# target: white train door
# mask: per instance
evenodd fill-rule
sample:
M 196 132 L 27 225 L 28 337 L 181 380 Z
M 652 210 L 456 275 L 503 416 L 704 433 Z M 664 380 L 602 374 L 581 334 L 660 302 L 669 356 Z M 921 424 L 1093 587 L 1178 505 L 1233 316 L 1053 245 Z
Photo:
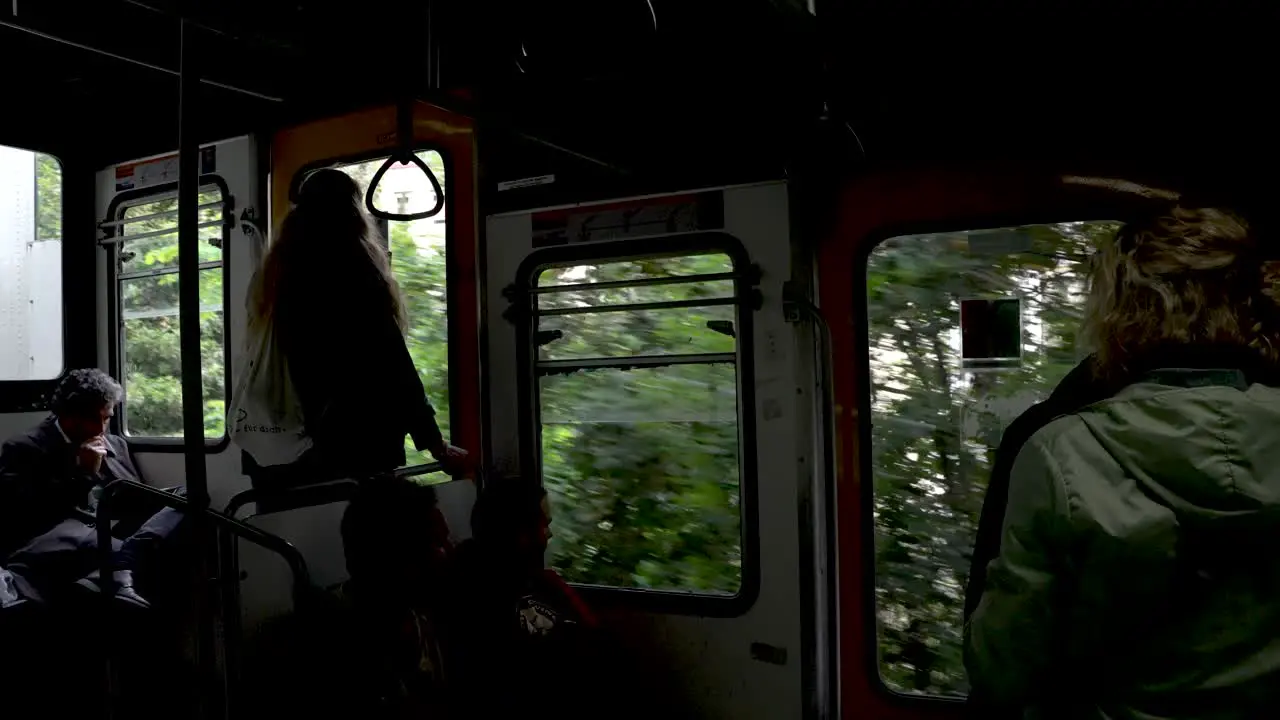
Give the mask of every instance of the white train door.
M 802 385 L 798 330 L 783 318 L 783 287 L 792 275 L 787 186 L 772 183 L 489 216 L 485 245 L 490 465 L 505 474 L 537 474 L 549 491 L 554 519 L 548 561 L 618 627 L 632 651 L 655 674 L 640 681 L 696 717 L 735 718 L 800 717 L 807 705 L 805 674 L 812 672 L 817 658 L 802 633 L 815 612 L 811 593 L 802 592 L 801 533 L 798 499 L 811 478 L 810 394 Z

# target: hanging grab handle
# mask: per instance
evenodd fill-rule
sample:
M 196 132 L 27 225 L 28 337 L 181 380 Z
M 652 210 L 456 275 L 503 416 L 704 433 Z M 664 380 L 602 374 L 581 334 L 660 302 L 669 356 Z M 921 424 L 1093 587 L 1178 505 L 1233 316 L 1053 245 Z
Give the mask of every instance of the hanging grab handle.
M 439 214 L 444 208 L 444 191 L 440 182 L 433 171 L 413 150 L 413 99 L 405 99 L 399 105 L 397 111 L 397 134 L 398 150 L 387 158 L 374 174 L 366 190 L 365 199 L 366 210 L 374 217 L 390 221 L 408 221 L 429 218 Z M 386 172 L 395 164 L 407 165 L 414 164 L 426 175 L 436 199 L 433 207 L 426 211 L 415 213 L 392 213 L 377 208 L 374 203 L 378 186 Z

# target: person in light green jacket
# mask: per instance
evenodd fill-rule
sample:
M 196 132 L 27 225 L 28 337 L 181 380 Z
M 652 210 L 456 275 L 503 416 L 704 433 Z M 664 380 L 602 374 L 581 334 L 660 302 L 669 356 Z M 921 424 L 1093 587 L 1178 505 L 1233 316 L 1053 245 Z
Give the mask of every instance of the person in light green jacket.
M 965 629 L 965 659 L 972 687 L 994 707 L 1025 717 L 1152 719 L 1280 717 L 1280 379 L 1280 313 L 1274 292 L 1280 285 L 1271 260 L 1280 248 L 1266 248 L 1242 218 L 1221 209 L 1177 207 L 1155 217 L 1127 225 L 1096 257 L 1084 332 L 1092 341 L 1099 381 L 1120 388 L 1114 395 L 1048 422 L 1022 447 L 1014 461 L 999 556 L 990 564 L 980 600 Z

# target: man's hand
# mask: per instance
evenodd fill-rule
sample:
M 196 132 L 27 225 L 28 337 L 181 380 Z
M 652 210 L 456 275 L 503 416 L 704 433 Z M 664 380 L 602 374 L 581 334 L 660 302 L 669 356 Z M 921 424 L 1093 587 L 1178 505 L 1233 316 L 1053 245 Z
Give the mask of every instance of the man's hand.
M 448 444 L 446 444 L 439 448 L 432 450 L 432 455 L 442 466 L 443 471 L 450 475 L 455 477 L 464 473 L 470 469 L 469 453 L 465 450 Z
M 104 436 L 97 436 L 83 443 L 78 449 L 76 459 L 77 465 L 86 472 L 92 475 L 96 475 L 100 472 L 103 460 L 107 452 L 107 445 Z

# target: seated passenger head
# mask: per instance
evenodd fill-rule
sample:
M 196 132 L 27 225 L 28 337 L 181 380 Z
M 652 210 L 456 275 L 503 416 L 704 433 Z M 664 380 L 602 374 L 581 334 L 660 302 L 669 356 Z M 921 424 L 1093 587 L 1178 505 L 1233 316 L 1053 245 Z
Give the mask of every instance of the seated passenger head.
M 398 479 L 365 487 L 352 501 L 340 521 L 348 574 L 356 582 L 411 592 L 426 590 L 444 574 L 452 552 L 447 521 L 439 509 L 436 493 L 432 488 L 406 480 Z
M 403 304 L 390 264 L 386 244 L 365 213 L 363 192 L 354 180 L 339 169 L 323 168 L 310 173 L 300 186 L 295 205 L 286 217 L 254 280 L 250 293 L 250 325 L 256 327 L 273 324 L 278 315 L 315 313 L 325 302 L 340 302 L 343 311 L 366 322 L 369 313 L 383 313 L 393 318 L 402 329 L 406 326 Z
M 63 431 L 73 443 L 80 444 L 94 437 L 104 434 L 117 406 L 123 397 L 123 389 L 110 375 L 97 369 L 80 369 L 71 371 L 60 381 L 51 398 L 50 407 Z
M 1103 243 L 1095 257 L 1083 332 L 1103 376 L 1115 378 L 1135 370 L 1143 361 L 1180 346 L 1199 348 L 1225 348 L 1271 365 L 1280 359 L 1280 319 L 1274 291 L 1280 287 L 1272 254 L 1243 218 L 1228 210 L 1214 207 L 1179 206 L 1125 225 L 1112 240 Z
M 472 513 L 472 531 L 478 541 L 501 552 L 509 553 L 512 560 L 540 566 L 551 536 L 551 514 L 545 490 L 538 484 L 519 479 L 507 479 L 494 482 L 485 488 L 478 498 Z

